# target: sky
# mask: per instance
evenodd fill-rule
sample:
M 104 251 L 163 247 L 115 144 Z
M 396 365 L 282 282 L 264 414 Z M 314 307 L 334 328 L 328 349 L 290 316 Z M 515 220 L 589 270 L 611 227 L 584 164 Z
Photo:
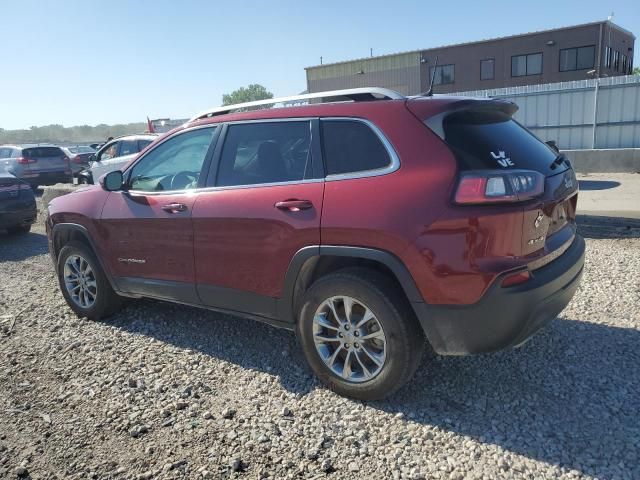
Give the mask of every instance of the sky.
M 640 37 L 640 8 L 637 0 L 533 0 L 436 2 L 428 0 L 367 0 L 273 0 L 269 1 L 141 0 L 0 0 L 0 128 L 12 129 L 53 124 L 68 126 L 139 122 L 149 118 L 186 118 L 206 108 L 220 105 L 222 95 L 252 83 L 260 83 L 277 96 L 296 95 L 307 88 L 304 67 L 320 64 L 320 55 L 328 63 L 369 56 L 371 47 L 379 55 L 603 20 L 614 11 L 614 22 Z M 640 55 L 635 54 L 634 65 L 640 65 Z

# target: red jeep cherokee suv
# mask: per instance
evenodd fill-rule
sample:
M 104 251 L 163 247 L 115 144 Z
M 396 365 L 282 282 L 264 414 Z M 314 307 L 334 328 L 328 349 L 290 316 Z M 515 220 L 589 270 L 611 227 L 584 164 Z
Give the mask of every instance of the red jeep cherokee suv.
M 493 351 L 522 344 L 567 305 L 579 284 L 584 262 L 585 241 L 576 233 L 577 180 L 567 160 L 512 119 L 517 106 L 505 101 L 441 96 L 406 97 L 387 89 L 354 89 L 225 107 L 208 111 L 155 141 L 123 170 L 104 175 L 98 184 L 51 201 L 47 223 L 50 249 L 64 296 L 77 315 L 95 319 L 114 313 L 121 305 L 121 297 L 149 297 L 238 314 L 295 330 L 310 366 L 322 381 L 339 393 L 361 399 L 378 399 L 395 391 L 413 376 L 427 341 L 439 355 L 462 355 Z M 287 108 L 255 109 L 280 102 Z

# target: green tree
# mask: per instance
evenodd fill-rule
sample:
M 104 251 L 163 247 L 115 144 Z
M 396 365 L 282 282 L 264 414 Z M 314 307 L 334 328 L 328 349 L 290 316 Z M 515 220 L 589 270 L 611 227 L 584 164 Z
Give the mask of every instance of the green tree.
M 263 86 L 259 84 L 252 84 L 247 87 L 242 87 L 228 94 L 223 94 L 222 101 L 223 105 L 233 105 L 235 104 L 273 98 L 273 94 L 270 92 Z
M 640 75 L 640 67 L 635 67 L 632 71 L 632 75 Z

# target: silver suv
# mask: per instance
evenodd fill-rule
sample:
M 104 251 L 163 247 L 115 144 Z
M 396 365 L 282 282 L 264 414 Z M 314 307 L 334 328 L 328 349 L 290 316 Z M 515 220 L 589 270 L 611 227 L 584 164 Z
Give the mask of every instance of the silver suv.
M 98 181 L 99 177 L 108 172 L 121 169 L 141 151 L 157 138 L 158 134 L 138 134 L 119 137 L 114 139 L 102 146 L 96 154 L 89 158 L 91 163 L 89 167 L 78 174 L 80 183 L 87 183 L 91 184 Z
M 47 144 L 32 144 L 30 145 L 0 145 L 0 170 L 5 170 L 11 173 L 16 177 L 28 183 L 34 188 L 40 185 L 52 185 L 58 183 L 67 183 L 71 181 L 72 173 L 67 155 L 58 146 Z

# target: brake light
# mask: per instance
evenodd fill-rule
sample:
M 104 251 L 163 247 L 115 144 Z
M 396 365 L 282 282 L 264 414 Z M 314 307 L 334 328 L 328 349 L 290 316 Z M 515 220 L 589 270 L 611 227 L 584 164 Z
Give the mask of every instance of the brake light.
M 65 154 L 63 157 L 62 155 L 62 161 L 64 162 L 68 162 L 70 161 L 69 156 L 68 158 Z
M 81 155 L 77 155 L 73 158 L 73 162 L 76 163 L 82 163 L 82 160 L 80 156 Z
M 511 203 L 526 201 L 541 195 L 544 191 L 544 175 L 535 171 L 521 170 L 501 171 L 491 170 L 489 171 L 476 171 L 463 173 L 460 178 L 455 195 L 455 203 L 460 204 Z
M 525 269 L 525 271 L 518 272 L 508 276 L 501 282 L 501 287 L 507 287 L 524 283 L 531 279 L 531 275 L 529 271 Z
M 17 159 L 17 163 L 25 165 L 26 164 L 31 164 L 36 163 L 36 159 L 29 158 L 25 157 L 18 157 Z

